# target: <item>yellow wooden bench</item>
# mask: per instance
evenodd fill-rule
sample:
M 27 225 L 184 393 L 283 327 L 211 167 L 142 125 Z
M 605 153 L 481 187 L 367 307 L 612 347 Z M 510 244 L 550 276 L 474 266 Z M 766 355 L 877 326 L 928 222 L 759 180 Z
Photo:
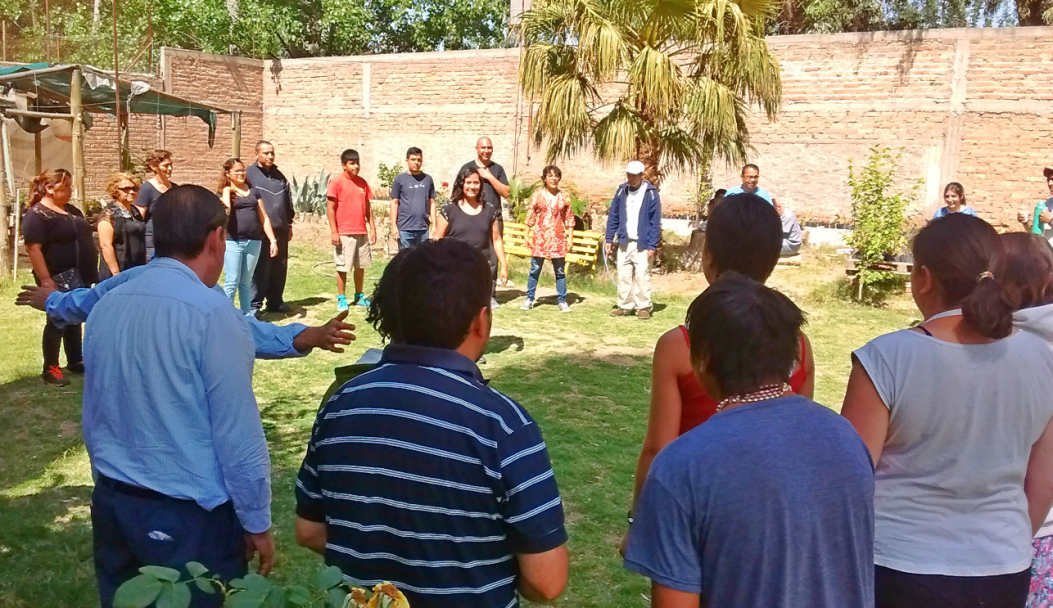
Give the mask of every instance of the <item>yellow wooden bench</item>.
M 575 230 L 573 234 L 573 239 L 565 259 L 567 263 L 581 265 L 591 270 L 595 267 L 600 246 L 604 238 L 602 233 L 589 231 Z M 506 254 L 524 257 L 531 257 L 531 251 L 526 242 L 527 226 L 521 223 L 504 222 L 504 249 Z

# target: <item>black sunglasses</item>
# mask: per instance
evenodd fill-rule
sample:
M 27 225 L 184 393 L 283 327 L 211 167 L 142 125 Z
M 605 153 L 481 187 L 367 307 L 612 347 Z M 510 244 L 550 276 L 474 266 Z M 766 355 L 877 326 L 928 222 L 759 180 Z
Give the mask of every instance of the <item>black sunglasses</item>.
M 119 187 L 118 190 L 124 192 L 131 192 L 139 190 L 139 188 L 134 186 L 130 186 L 126 187 Z

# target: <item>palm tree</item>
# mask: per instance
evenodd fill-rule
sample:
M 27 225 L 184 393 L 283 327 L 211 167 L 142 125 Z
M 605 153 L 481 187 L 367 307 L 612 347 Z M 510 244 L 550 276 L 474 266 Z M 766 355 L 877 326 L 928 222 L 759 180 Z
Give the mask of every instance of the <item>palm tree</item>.
M 658 186 L 669 171 L 703 169 L 715 156 L 735 165 L 743 163 L 751 150 L 746 122 L 747 108 L 758 105 L 771 121 L 778 110 L 781 94 L 779 67 L 764 41 L 764 19 L 779 6 L 779 0 L 536 0 L 515 27 L 527 46 L 520 67 L 520 84 L 527 97 L 540 100 L 531 135 L 539 147 L 547 141 L 546 159 L 551 162 L 591 147 L 601 161 L 619 161 L 634 157 L 645 163 L 647 179 Z

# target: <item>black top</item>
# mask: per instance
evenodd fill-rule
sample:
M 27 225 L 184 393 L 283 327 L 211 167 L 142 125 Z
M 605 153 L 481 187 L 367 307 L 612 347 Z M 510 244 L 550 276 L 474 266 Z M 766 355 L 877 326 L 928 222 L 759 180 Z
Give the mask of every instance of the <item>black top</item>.
M 448 227 L 445 236 L 463 241 L 485 254 L 489 252 L 492 242 L 492 227 L 498 216 L 496 209 L 490 203 L 484 203 L 479 213 L 475 215 L 470 215 L 461 210 L 458 204 L 450 202 L 442 208 L 441 213 L 448 223 Z
M 163 193 L 159 192 L 150 181 L 144 181 L 133 204 L 146 209 L 145 215 L 146 223 L 144 236 L 144 240 L 146 249 L 146 260 L 148 263 L 153 256 L 153 223 L 150 210 L 152 205 Z M 179 184 L 172 182 L 169 189 L 174 188 Z
M 94 244 L 92 229 L 79 209 L 70 204 L 65 205 L 66 214 L 58 213 L 38 202 L 28 209 L 22 221 L 23 236 L 27 244 L 40 244 L 49 274 L 53 277 L 72 268 L 78 269 L 85 285 L 89 285 L 98 281 L 98 254 Z M 39 284 L 40 278 L 36 277 Z
M 240 197 L 232 187 L 230 192 L 231 202 L 227 231 L 227 238 L 231 240 L 263 240 L 264 234 L 257 209 L 258 201 L 262 198 L 258 190 L 254 187 L 250 187 L 248 193 Z
M 484 201 L 494 206 L 498 217 L 502 216 L 501 198 L 488 180 L 482 178 L 482 197 Z M 495 178 L 503 184 L 508 185 L 508 178 L 502 166 L 492 161 L 487 168 Z M 461 171 L 467 168 L 478 169 L 480 166 L 474 159 L 462 166 Z
M 295 214 L 291 198 L 291 192 L 288 182 L 282 172 L 274 165 L 269 169 L 264 169 L 254 162 L 246 168 L 246 174 L 247 182 L 258 190 L 260 197 L 263 201 L 265 210 L 275 231 L 283 230 L 292 225 Z
M 123 271 L 129 268 L 146 264 L 146 255 L 145 236 L 146 222 L 136 206 L 132 205 L 130 210 L 126 210 L 114 201 L 104 207 L 100 215 L 99 221 L 109 221 L 113 227 L 113 245 L 119 269 Z M 99 273 L 100 281 L 112 276 L 109 268 L 100 256 Z

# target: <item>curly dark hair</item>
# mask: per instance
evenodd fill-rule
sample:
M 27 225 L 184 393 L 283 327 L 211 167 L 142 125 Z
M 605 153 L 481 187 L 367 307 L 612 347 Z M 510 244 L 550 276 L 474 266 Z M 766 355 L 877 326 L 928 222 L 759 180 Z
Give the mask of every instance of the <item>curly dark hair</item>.
M 477 169 L 470 166 L 461 169 L 456 178 L 451 193 L 450 202 L 456 204 L 465 198 L 463 188 L 464 180 L 469 176 L 473 174 L 479 176 L 480 182 L 483 181 Z M 482 199 L 482 189 L 477 198 Z

